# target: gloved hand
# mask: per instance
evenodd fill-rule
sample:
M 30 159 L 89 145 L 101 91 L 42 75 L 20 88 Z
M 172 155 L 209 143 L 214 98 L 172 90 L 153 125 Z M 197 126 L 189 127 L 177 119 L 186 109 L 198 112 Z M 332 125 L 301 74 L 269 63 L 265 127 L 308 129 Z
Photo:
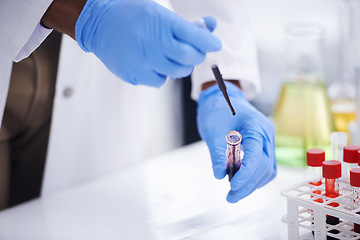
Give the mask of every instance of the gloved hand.
M 190 75 L 194 65 L 201 63 L 205 58 L 205 53 L 211 51 L 218 51 L 221 47 L 221 42 L 210 32 L 195 25 L 183 19 L 169 10 L 150 0 L 88 0 L 78 18 L 75 28 L 75 38 L 82 49 L 93 53 L 117 76 L 130 83 L 159 87 L 165 82 L 167 76 L 174 78 L 180 78 Z M 210 26 L 215 21 L 212 17 Z
M 241 167 L 233 177 L 230 183 L 231 189 L 226 197 L 228 202 L 234 203 L 245 197 L 258 188 L 262 187 L 276 176 L 276 167 L 274 133 L 274 129 L 271 122 L 248 102 L 240 89 L 232 83 L 226 82 L 228 94 L 236 112 L 236 116 L 233 116 L 220 90 L 215 85 L 201 92 L 198 102 L 197 115 L 197 119 L 198 129 L 201 137 L 207 144 L 210 151 L 214 174 L 217 179 L 221 179 L 225 177 L 226 173 L 226 158 L 225 154 L 227 146 L 226 139 L 227 133 L 231 130 L 236 130 L 241 133 L 243 138 L 242 142 L 244 154 Z

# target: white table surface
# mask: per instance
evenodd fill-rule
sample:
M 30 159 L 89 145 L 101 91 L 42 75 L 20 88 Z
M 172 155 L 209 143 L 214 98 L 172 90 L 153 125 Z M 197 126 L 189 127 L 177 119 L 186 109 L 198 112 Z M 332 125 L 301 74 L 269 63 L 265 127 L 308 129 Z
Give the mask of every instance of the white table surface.
M 228 179 L 217 180 L 213 177 L 208 150 L 203 141 L 176 150 L 152 159 L 146 160 L 142 164 L 134 165 L 112 174 L 104 176 L 17 206 L 0 212 L 0 240 L 33 240 L 100 239 L 104 240 L 120 239 L 124 240 L 133 239 L 175 240 L 182 239 L 210 240 L 227 239 L 287 239 L 287 225 L 281 222 L 281 217 L 286 214 L 286 199 L 279 194 L 281 190 L 303 180 L 306 175 L 306 170 L 279 167 L 278 174 L 273 181 L 244 199 L 235 204 L 228 203 L 225 198 L 229 188 Z

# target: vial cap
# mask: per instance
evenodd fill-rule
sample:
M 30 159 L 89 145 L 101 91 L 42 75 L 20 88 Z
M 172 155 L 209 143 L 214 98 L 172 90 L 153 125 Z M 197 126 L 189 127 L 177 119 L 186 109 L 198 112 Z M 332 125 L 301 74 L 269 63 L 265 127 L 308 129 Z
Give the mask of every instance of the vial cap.
M 360 187 L 360 168 L 354 168 L 350 170 L 350 185 L 356 187 Z
M 323 171 L 323 176 L 324 178 L 333 179 L 340 178 L 341 176 L 341 162 L 336 160 L 328 160 L 330 161 L 325 161 L 322 163 Z
M 332 145 L 334 144 L 336 145 L 340 145 L 345 146 L 347 141 L 347 134 L 343 132 L 334 132 L 330 134 L 330 140 Z
M 241 135 L 238 131 L 232 130 L 229 132 L 228 133 L 226 137 L 227 144 L 234 145 L 234 146 L 240 144 L 241 140 L 242 140 L 242 136 Z
M 358 164 L 360 167 L 360 149 L 357 154 Z
M 320 149 L 309 149 L 307 152 L 307 165 L 313 167 L 320 167 L 322 166 L 322 162 L 325 161 L 325 154 L 324 150 Z
M 345 146 L 343 150 L 343 161 L 349 163 L 358 163 L 358 150 L 360 150 L 360 146 L 356 145 L 347 145 L 349 146 Z

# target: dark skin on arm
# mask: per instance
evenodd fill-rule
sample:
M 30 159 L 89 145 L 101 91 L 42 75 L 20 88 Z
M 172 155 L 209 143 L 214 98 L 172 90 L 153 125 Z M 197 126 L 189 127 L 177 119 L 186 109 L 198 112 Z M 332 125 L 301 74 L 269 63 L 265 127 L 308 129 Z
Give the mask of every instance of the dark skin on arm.
M 68 35 L 75 40 L 75 25 L 78 18 L 87 0 L 54 0 L 49 7 L 43 16 L 41 20 L 41 24 L 45 27 L 53 29 L 57 31 Z

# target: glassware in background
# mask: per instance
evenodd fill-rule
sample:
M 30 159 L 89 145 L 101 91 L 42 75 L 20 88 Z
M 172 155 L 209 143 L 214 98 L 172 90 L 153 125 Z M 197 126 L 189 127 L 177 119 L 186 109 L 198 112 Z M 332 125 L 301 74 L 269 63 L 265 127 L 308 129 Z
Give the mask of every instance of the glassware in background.
M 355 69 L 356 63 L 355 59 L 356 39 L 357 30 L 355 25 L 356 23 L 356 17 L 357 5 L 358 0 L 338 0 L 338 6 L 339 52 L 339 75 L 333 83 L 329 87 L 328 91 L 331 102 L 331 108 L 333 112 L 335 127 L 336 131 L 339 131 L 349 133 L 349 123 L 355 120 L 356 114 L 356 101 L 355 78 Z
M 306 149 L 317 148 L 323 149 L 330 153 L 331 146 L 330 141 L 328 136 L 334 131 L 334 125 L 326 86 L 324 81 L 323 64 L 323 50 L 324 30 L 320 25 L 309 23 L 297 23 L 286 26 L 284 30 L 285 44 L 284 49 L 285 53 L 284 80 L 273 115 L 273 120 L 275 125 L 276 141 L 276 156 L 279 163 L 297 167 L 306 166 Z
M 356 66 L 355 71 L 355 77 L 356 97 L 356 114 L 355 121 L 349 123 L 349 140 L 350 144 L 360 145 L 360 63 L 359 66 Z M 358 51 L 359 53 L 360 55 L 360 51 Z M 360 37 L 359 40 L 360 42 Z
M 353 144 L 360 145 L 360 0 L 343 0 L 342 2 L 347 8 L 351 10 L 348 17 L 349 21 L 350 29 L 351 37 L 350 41 L 351 47 L 350 57 L 352 69 L 351 69 L 354 73 L 354 78 L 355 84 L 354 84 L 356 91 L 356 122 L 350 122 L 349 127 L 350 143 Z

